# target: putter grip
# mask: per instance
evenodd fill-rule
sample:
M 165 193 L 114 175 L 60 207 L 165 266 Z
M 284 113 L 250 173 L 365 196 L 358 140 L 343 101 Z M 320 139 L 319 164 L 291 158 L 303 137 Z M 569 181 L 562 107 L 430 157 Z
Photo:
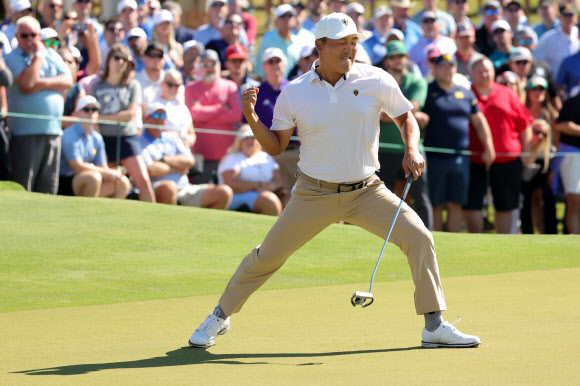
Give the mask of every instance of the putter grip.
M 413 181 L 413 174 L 411 173 L 407 179 L 403 192 L 401 200 L 404 201 Z

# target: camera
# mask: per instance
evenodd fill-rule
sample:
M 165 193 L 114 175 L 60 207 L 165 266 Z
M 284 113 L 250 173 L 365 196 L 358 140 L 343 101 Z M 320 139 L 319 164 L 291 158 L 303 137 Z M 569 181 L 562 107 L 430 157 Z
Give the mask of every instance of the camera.
M 72 25 L 71 28 L 72 31 L 82 31 L 86 30 L 87 26 L 85 23 L 77 23 Z

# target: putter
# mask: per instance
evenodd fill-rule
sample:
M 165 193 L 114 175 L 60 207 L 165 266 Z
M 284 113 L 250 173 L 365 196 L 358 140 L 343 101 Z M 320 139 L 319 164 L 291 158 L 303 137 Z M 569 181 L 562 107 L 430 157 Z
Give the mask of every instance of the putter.
M 370 285 L 369 292 L 365 292 L 359 291 L 355 292 L 351 298 L 351 303 L 355 308 L 357 305 L 361 305 L 363 309 L 364 308 L 371 305 L 374 301 L 374 298 L 372 294 L 372 290 L 374 277 L 382 257 L 384 251 L 394 226 L 402 205 L 410 188 L 411 184 L 413 180 L 413 176 L 411 172 L 408 178 L 405 185 L 400 204 L 399 205 L 382 248 L 379 257 L 372 274 L 370 281 Z

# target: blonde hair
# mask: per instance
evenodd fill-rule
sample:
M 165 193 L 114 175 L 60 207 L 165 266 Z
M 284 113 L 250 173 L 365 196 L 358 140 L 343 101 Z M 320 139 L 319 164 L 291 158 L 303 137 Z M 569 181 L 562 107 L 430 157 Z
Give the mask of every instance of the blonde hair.
M 177 50 L 179 53 L 179 48 L 177 47 L 182 46 L 175 39 L 175 35 L 173 23 L 169 21 L 169 25 L 168 42 L 169 50 Z M 159 33 L 157 32 L 157 28 L 158 24 L 154 26 L 151 37 L 151 41 L 158 42 L 162 44 L 163 45 L 165 45 L 165 43 L 161 41 Z
M 550 125 L 546 120 L 542 119 L 535 119 L 532 124 L 532 132 L 534 126 L 540 126 L 546 130 L 546 134 L 542 140 L 536 144 L 531 146 L 531 159 L 534 163 L 538 158 L 543 157 L 544 165 L 542 171 L 543 173 L 547 172 L 549 167 L 550 153 L 552 141 L 552 129 Z
M 250 124 L 244 124 L 238 129 L 236 137 L 233 144 L 227 149 L 226 154 L 230 154 L 238 152 L 240 152 L 240 144 L 242 140 L 242 134 L 246 131 L 251 129 L 249 125 Z M 257 145 L 257 150 L 258 152 L 262 150 L 261 146 L 258 141 Z

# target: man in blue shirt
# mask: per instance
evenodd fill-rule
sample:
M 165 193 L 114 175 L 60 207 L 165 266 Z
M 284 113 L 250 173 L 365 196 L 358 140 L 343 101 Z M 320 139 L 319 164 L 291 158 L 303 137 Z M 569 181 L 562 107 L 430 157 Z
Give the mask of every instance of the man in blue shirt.
M 58 53 L 51 49 L 46 49 L 40 39 L 40 23 L 31 16 L 24 16 L 16 22 L 16 36 L 19 46 L 4 58 L 14 77 L 14 83 L 7 91 L 8 111 L 17 113 L 45 115 L 54 118 L 48 119 L 39 119 L 10 117 L 7 122 L 13 134 L 11 144 L 13 175 L 13 180 L 23 186 L 29 191 L 56 194 L 58 189 L 58 181 L 62 132 L 60 119 L 63 115 L 64 107 L 63 93 L 69 90 L 73 85 L 70 71 Z
M 410 19 L 410 9 L 416 4 L 409 0 L 392 0 L 391 5 L 393 13 L 394 23 L 394 27 L 400 30 L 404 33 L 405 39 L 404 43 L 407 51 L 410 51 L 413 46 L 418 43 L 422 36 L 422 31 L 419 25 Z
M 556 6 L 553 0 L 542 0 L 538 3 L 537 12 L 541 19 L 541 21 L 533 25 L 532 27 L 538 38 L 539 39 L 543 34 L 560 26 L 560 20 L 556 17 L 557 13 Z
M 393 26 L 393 13 L 391 9 L 385 6 L 379 6 L 376 10 L 373 16 L 373 27 L 372 36 L 362 42 L 363 47 L 369 56 L 373 65 L 379 64 L 383 59 L 387 53 L 386 44 L 386 35 Z
M 452 55 L 445 54 L 436 58 L 433 73 L 435 80 L 429 84 L 428 93 L 423 112 L 429 116 L 429 122 L 425 129 L 425 146 L 455 150 L 466 150 L 469 144 L 469 124 L 472 124 L 485 148 L 484 157 L 486 164 L 491 164 L 495 155 L 490 129 L 487 121 L 477 106 L 478 101 L 472 91 L 454 84 L 453 79 L 457 69 L 456 59 Z M 447 208 L 447 222 L 446 230 L 450 232 L 460 232 L 462 223 L 462 206 L 467 203 L 469 180 L 470 160 L 468 155 L 453 153 L 434 152 L 427 150 L 427 162 L 429 166 L 429 190 L 433 207 L 434 230 L 439 231 L 443 230 L 443 222 L 442 213 L 445 205 Z
M 575 54 L 568 57 L 563 60 L 559 68 L 556 79 L 556 84 L 565 91 L 566 95 L 571 97 L 570 93 L 573 89 L 577 87 L 580 82 L 580 51 Z
M 87 95 L 79 100 L 74 115 L 83 120 L 74 124 L 67 128 L 62 137 L 62 151 L 58 195 L 64 195 L 90 197 L 104 197 L 125 198 L 131 185 L 127 177 L 117 170 L 108 168 L 104 142 L 101 134 L 93 129 L 97 126 L 96 121 L 99 117 L 100 104 L 93 96 Z

